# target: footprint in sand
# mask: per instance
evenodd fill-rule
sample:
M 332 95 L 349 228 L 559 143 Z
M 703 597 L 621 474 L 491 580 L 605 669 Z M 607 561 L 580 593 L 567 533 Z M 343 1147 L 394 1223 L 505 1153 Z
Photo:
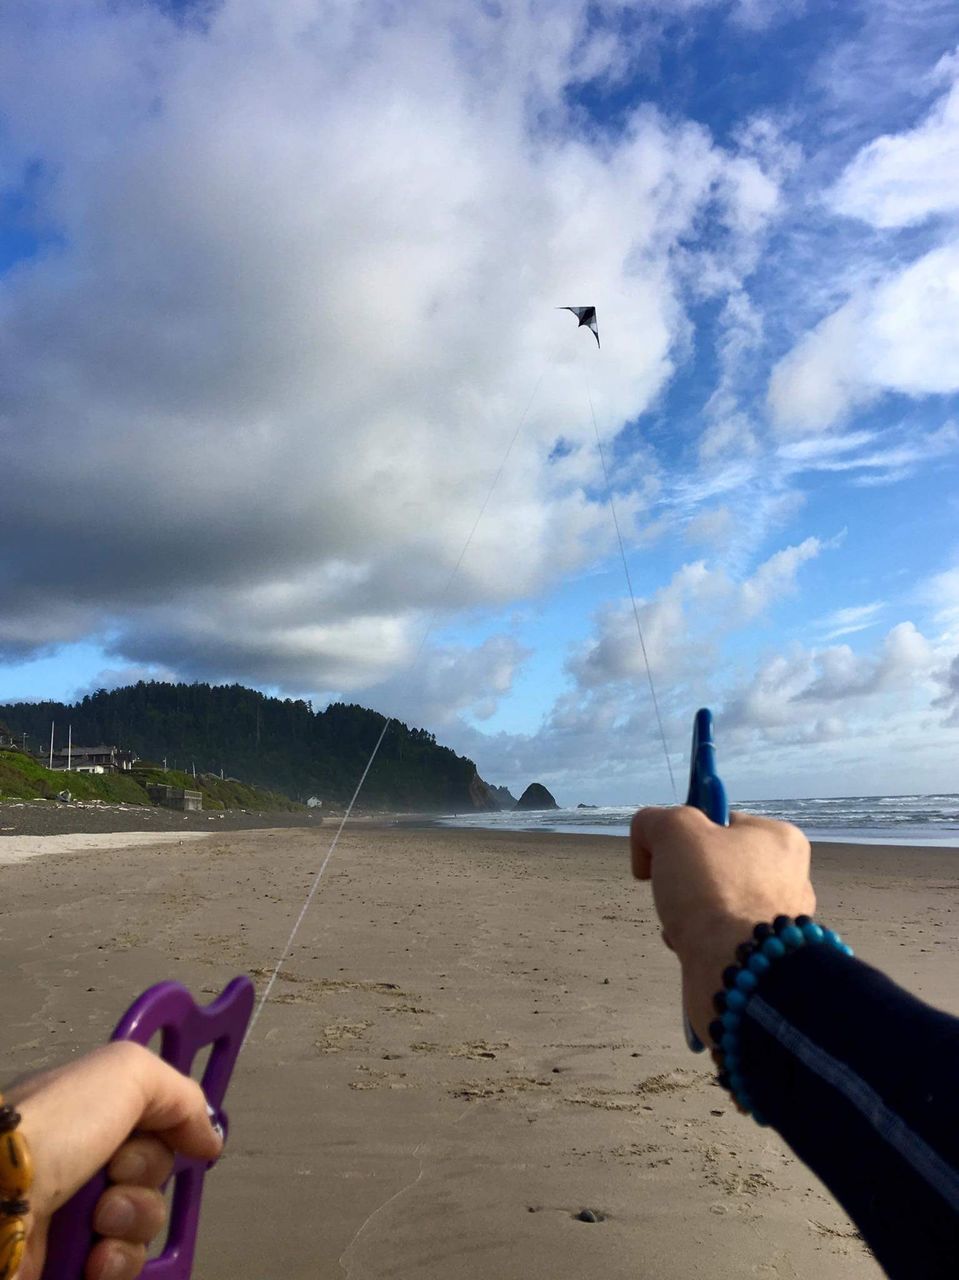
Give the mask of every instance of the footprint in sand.
M 359 1039 L 372 1024 L 368 1020 L 354 1023 L 344 1022 L 331 1024 L 321 1029 L 321 1039 L 314 1041 L 314 1047 L 321 1053 L 328 1053 L 339 1052 L 348 1046 L 351 1041 Z

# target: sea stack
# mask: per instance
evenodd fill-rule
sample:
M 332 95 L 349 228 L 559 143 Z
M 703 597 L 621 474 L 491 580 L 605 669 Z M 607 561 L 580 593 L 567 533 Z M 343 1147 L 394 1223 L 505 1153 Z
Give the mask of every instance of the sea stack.
M 516 810 L 543 810 L 558 809 L 559 805 L 549 791 L 542 784 L 534 783 L 529 785 L 515 805 Z

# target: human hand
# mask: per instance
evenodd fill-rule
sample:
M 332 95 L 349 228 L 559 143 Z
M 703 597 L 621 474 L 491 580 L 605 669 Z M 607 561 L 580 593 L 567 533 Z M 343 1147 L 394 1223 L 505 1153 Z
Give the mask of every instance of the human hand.
M 633 815 L 630 834 L 632 869 L 636 879 L 652 881 L 654 903 L 663 927 L 663 940 L 676 953 L 682 966 L 685 1005 L 692 1025 L 704 1043 L 709 1043 L 708 1026 L 714 1015 L 711 998 L 722 986 L 722 969 L 735 962 L 736 945 L 751 938 L 754 924 L 781 915 L 813 914 L 816 898 L 810 878 L 810 844 L 801 831 L 792 825 L 733 812 L 729 828 L 716 825 L 697 809 L 684 806 L 670 809 L 646 808 Z
M 135 1280 L 145 1264 L 147 1243 L 166 1225 L 166 1205 L 160 1189 L 172 1172 L 174 1153 L 208 1161 L 218 1157 L 223 1141 L 211 1126 L 201 1086 L 140 1045 L 124 1041 L 108 1044 L 65 1066 L 18 1081 L 3 1095 L 22 1115 L 21 1129 L 29 1148 L 34 1168 L 26 1249 L 17 1280 L 39 1280 L 43 1267 L 50 1216 L 105 1165 L 112 1184 L 97 1201 L 93 1228 L 103 1236 L 90 1252 L 84 1274 L 85 1280 Z M 126 1221 L 118 1215 L 126 1207 Z

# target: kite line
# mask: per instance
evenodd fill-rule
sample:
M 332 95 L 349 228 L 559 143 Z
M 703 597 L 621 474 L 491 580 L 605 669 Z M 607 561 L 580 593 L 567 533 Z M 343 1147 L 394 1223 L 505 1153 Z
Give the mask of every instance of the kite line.
M 679 800 L 662 718 L 653 680 L 649 658 L 632 583 L 623 539 L 616 509 L 610 477 L 597 424 L 588 380 L 586 380 L 586 390 L 597 448 L 603 471 L 607 499 L 616 535 L 636 629 L 643 658 L 647 680 L 666 762 L 674 804 L 678 804 Z M 595 324 L 595 309 L 592 316 Z
M 615 503 L 610 476 L 595 414 L 588 378 L 586 391 L 597 449 L 603 473 L 607 500 L 616 536 L 652 702 L 669 778 L 673 802 L 679 804 L 678 795 L 663 722 Z M 275 983 L 291 953 L 296 937 L 317 892 L 321 881 L 393 720 L 388 716 L 372 750 L 324 858 L 317 871 L 282 952 L 272 971 L 252 1016 L 244 1038 L 244 1046 L 250 1037 Z M 414 656 L 403 677 L 403 688 L 408 684 L 416 668 L 495 491 L 545 377 L 545 368 L 539 375 L 470 529 L 429 618 Z M 559 307 L 577 316 L 578 326 L 590 329 L 600 347 L 596 307 Z
M 646 674 L 666 763 L 674 803 L 679 804 L 678 795 L 661 714 L 652 676 L 648 654 L 631 579 L 626 553 L 614 500 L 612 486 L 593 406 L 588 377 L 585 384 L 596 444 L 604 477 L 607 501 L 615 530 L 634 619 L 644 662 Z M 556 308 L 571 311 L 578 319 L 578 327 L 587 327 L 594 335 L 599 350 L 600 344 L 596 306 L 566 306 Z
M 213 1004 L 201 1009 L 185 989 L 174 983 L 160 983 L 141 995 L 118 1025 L 113 1039 L 145 1040 L 154 1017 L 164 1032 L 159 1056 L 177 1066 L 181 1052 L 188 1052 L 187 1068 L 196 1048 L 211 1044 L 211 1053 L 202 1081 L 211 1120 L 218 1114 L 238 1055 L 244 1048 L 278 978 L 392 722 L 394 717 L 386 718 L 329 848 L 314 876 L 293 927 L 254 1011 L 253 983 L 246 977 L 235 978 Z M 93 1207 L 106 1185 L 106 1171 L 100 1171 L 58 1211 L 51 1224 L 44 1278 L 65 1279 L 67 1266 L 77 1275 L 95 1239 L 91 1229 Z M 191 1275 L 204 1169 L 191 1166 L 176 1172 L 173 1218 L 158 1266 L 172 1260 L 186 1278 Z M 457 558 L 429 618 L 413 660 L 406 671 L 402 688 L 409 682 L 489 504 L 544 378 L 545 369 L 541 372 Z M 610 507 L 674 797 L 676 789 L 668 748 L 603 449 L 587 380 L 587 395 Z M 582 327 L 588 327 L 600 345 L 595 307 L 569 307 Z M 201 1022 L 186 1036 L 168 1036 L 166 1032 L 180 1030 L 198 1016 Z M 237 1043 L 239 1028 L 250 1018 L 242 1042 Z
M 416 652 L 403 677 L 401 689 L 406 688 L 419 661 L 480 524 L 501 478 L 513 449 L 525 424 L 545 375 L 545 368 L 539 375 L 467 536 L 430 615 Z M 273 969 L 248 1025 L 243 1043 L 248 1041 L 277 979 L 291 952 L 295 939 L 318 889 L 322 878 L 394 718 L 387 718 L 359 779 L 327 852 L 315 876 L 279 959 Z

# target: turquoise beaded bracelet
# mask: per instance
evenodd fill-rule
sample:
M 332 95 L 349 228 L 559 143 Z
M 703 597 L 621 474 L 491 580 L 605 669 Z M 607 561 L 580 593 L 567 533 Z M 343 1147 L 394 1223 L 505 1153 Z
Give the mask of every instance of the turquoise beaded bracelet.
M 794 919 L 778 915 L 771 925 L 765 923 L 757 924 L 753 931 L 754 941 L 741 944 L 735 952 L 739 965 L 732 965 L 723 971 L 724 990 L 714 996 L 714 1006 L 719 1016 L 710 1023 L 709 1032 L 714 1044 L 712 1055 L 717 1066 L 719 1083 L 731 1093 L 738 1109 L 744 1114 L 751 1114 L 760 1126 L 768 1123 L 754 1108 L 741 1071 L 740 1041 L 743 1012 L 762 977 L 776 960 L 807 945 L 828 945 L 851 957 L 853 950 L 833 931 L 818 924 L 808 916 L 800 915 Z

